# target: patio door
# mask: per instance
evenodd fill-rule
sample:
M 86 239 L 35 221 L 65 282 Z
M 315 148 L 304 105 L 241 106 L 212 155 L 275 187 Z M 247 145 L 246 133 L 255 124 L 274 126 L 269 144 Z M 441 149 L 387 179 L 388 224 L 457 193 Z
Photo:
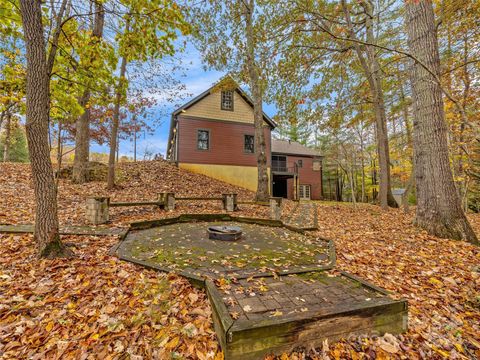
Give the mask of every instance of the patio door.
M 302 200 L 310 200 L 311 198 L 311 185 L 307 185 L 303 184 L 304 185 L 299 185 L 299 199 Z

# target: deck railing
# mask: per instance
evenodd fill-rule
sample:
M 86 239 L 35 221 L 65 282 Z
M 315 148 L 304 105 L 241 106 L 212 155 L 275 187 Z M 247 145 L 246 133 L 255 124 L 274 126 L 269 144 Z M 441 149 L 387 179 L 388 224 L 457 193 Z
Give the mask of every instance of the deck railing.
M 298 174 L 298 166 L 295 162 L 293 166 L 286 166 L 288 165 L 284 162 L 282 162 L 272 161 L 272 166 L 271 170 L 274 172 L 278 172 L 291 173 Z

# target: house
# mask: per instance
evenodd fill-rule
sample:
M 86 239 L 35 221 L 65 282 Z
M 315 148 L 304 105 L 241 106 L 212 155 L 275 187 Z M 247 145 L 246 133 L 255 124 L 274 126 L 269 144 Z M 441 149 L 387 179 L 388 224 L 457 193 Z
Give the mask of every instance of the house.
M 392 189 L 392 194 L 395 200 L 399 206 L 402 206 L 403 204 L 403 197 L 406 190 L 407 189 L 401 188 L 397 188 L 399 189 Z
M 296 142 L 285 140 L 277 140 L 273 139 L 271 150 L 272 163 L 271 172 L 273 176 L 272 189 L 272 195 L 291 199 L 312 199 L 316 200 L 322 198 L 322 157 L 314 150 Z
M 167 159 L 175 163 L 180 167 L 196 173 L 200 173 L 256 192 L 258 175 L 255 149 L 253 103 L 251 99 L 231 78 L 227 77 L 173 112 L 171 119 L 167 153 Z M 264 113 L 263 117 L 267 154 L 267 164 L 270 182 L 270 193 L 274 196 L 284 197 L 292 199 L 320 199 L 322 195 L 322 157 L 311 149 L 293 141 L 272 140 L 272 132 L 277 124 Z

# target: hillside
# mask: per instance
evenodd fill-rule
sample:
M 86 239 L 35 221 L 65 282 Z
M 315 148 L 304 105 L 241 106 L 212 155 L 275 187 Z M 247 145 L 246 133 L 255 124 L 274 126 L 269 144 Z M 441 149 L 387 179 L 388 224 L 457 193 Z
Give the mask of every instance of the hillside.
M 60 179 L 58 200 L 60 223 L 67 225 L 77 225 L 84 224 L 85 199 L 90 196 L 110 196 L 112 201 L 123 201 L 156 200 L 158 192 L 172 192 L 180 196 L 219 196 L 223 193 L 237 193 L 240 200 L 253 200 L 255 194 L 250 191 L 205 176 L 180 169 L 166 161 L 159 161 L 148 161 L 119 163 L 117 173 L 118 185 L 114 191 L 106 191 L 104 182 L 92 182 L 82 185 L 73 184 L 70 180 Z M 32 223 L 34 219 L 33 209 L 34 205 L 32 182 L 30 176 L 30 168 L 28 164 L 10 163 L 0 163 L 1 184 L 2 198 L 0 205 L 0 223 Z M 121 225 L 139 219 L 145 219 L 165 216 L 165 212 L 159 210 L 153 206 L 115 208 L 111 211 L 113 225 Z M 178 202 L 178 212 L 222 212 L 221 204 L 217 201 L 211 202 Z M 249 205 L 240 207 L 243 215 L 267 216 L 267 208 L 260 206 Z
M 145 269 L 108 255 L 108 250 L 119 241 L 116 237 L 70 236 L 62 237 L 75 253 L 74 259 L 37 260 L 32 234 L 14 235 L 0 234 L 0 356 L 7 358 L 129 358 L 134 359 L 167 358 L 222 359 L 211 320 L 211 310 L 204 291 L 192 287 L 187 280 L 173 274 L 164 274 Z M 336 247 L 338 269 L 350 272 L 388 290 L 394 297 L 407 299 L 409 306 L 409 331 L 399 336 L 369 337 L 360 336 L 332 344 L 326 343 L 322 349 L 305 349 L 300 352 L 282 355 L 281 359 L 421 359 L 475 359 L 480 357 L 480 248 L 464 242 L 433 237 L 413 226 L 413 215 L 394 209 L 384 213 L 375 205 L 317 202 L 319 230 L 312 235 L 333 239 Z M 171 190 L 179 194 L 202 196 L 236 191 L 242 199 L 252 198 L 252 193 L 208 178 L 179 170 L 164 162 L 141 162 L 120 165 L 122 181 L 111 197 L 116 200 L 153 199 L 156 192 Z M 0 164 L 0 223 L 27 223 L 33 221 L 33 200 L 28 164 Z M 97 182 L 79 186 L 62 179 L 59 194 L 60 216 L 62 223 L 83 224 L 84 198 L 89 195 L 108 195 L 103 183 Z M 129 221 L 174 215 L 183 212 L 222 212 L 221 206 L 214 202 L 206 204 L 181 204 L 175 212 L 167 212 L 148 207 L 112 209 L 112 226 L 126 225 Z M 242 205 L 240 214 L 267 217 L 268 208 Z M 468 214 L 475 231 L 480 234 L 480 214 Z

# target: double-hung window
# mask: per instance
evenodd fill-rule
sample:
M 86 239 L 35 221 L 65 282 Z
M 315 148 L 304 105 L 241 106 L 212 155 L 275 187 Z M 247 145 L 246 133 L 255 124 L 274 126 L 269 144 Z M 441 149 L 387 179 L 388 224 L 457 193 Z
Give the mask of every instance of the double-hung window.
M 197 149 L 200 150 L 209 150 L 210 144 L 210 134 L 209 130 L 198 130 L 197 133 Z
M 254 135 L 244 135 L 244 152 L 247 153 L 254 153 Z

